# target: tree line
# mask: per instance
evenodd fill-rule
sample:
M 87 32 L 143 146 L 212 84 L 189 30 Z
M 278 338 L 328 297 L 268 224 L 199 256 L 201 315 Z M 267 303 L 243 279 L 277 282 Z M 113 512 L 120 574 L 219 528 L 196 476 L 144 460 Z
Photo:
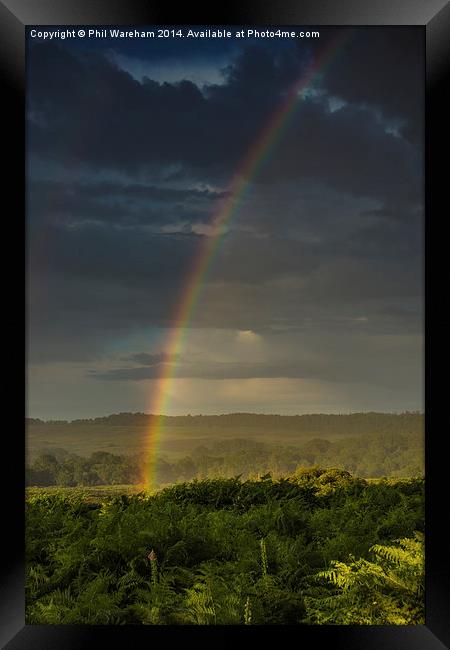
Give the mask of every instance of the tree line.
M 257 427 L 263 431 L 272 430 L 291 430 L 299 435 L 305 434 L 322 436 L 339 434 L 352 435 L 359 435 L 391 432 L 398 433 L 418 433 L 424 430 L 424 414 L 418 411 L 408 411 L 400 413 L 384 413 L 372 412 L 341 414 L 323 414 L 287 415 L 244 413 L 234 413 L 218 415 L 201 415 L 167 416 L 142 413 L 120 413 L 102 417 L 68 420 L 43 420 L 36 418 L 26 418 L 26 426 L 68 427 L 72 429 L 82 426 L 149 426 L 156 420 L 165 427 L 182 427 L 186 426 L 212 430 L 224 428 L 231 428 L 238 430 L 242 427 Z
M 191 455 L 176 459 L 160 456 L 156 463 L 156 476 L 158 485 L 164 485 L 197 479 L 241 476 L 245 479 L 256 478 L 267 473 L 276 478 L 291 474 L 300 468 L 306 468 L 318 465 L 339 468 L 365 478 L 422 476 L 424 471 L 423 437 L 389 433 L 366 437 L 348 438 L 331 442 L 321 438 L 313 439 L 297 447 L 273 445 L 246 439 L 238 439 L 210 442 L 196 448 Z M 102 451 L 94 452 L 89 458 L 72 454 L 61 448 L 40 454 L 26 469 L 26 484 L 32 486 L 83 486 L 129 484 L 138 484 L 142 479 L 145 460 L 141 455 L 117 455 Z

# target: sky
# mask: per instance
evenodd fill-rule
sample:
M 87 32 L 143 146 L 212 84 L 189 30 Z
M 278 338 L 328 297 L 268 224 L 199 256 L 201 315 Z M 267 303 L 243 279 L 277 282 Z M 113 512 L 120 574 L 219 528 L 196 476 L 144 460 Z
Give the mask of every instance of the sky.
M 244 158 L 288 92 L 333 40 L 339 30 L 321 27 L 319 39 L 252 40 L 168 39 L 27 40 L 27 416 L 48 419 L 72 419 L 128 411 L 150 412 L 159 377 L 168 364 L 176 364 L 165 402 L 166 414 L 250 412 L 288 414 L 423 410 L 424 50 L 421 28 L 347 28 L 327 65 L 319 71 L 303 93 L 286 128 L 258 172 L 250 181 L 237 213 L 229 223 L 202 286 L 177 358 L 168 357 L 166 339 L 177 325 L 175 317 L 194 263 L 208 238 L 216 237 L 215 219 Z

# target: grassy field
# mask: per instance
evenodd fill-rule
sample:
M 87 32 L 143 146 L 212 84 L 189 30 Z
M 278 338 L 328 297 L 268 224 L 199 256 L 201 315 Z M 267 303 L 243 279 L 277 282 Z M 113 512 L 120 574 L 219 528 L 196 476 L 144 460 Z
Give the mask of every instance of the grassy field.
M 28 447 L 32 459 L 35 450 L 49 448 L 61 448 L 80 455 L 87 456 L 96 451 L 105 451 L 119 455 L 139 453 L 148 449 L 148 427 L 132 425 L 127 426 L 101 425 L 74 428 L 51 426 L 34 426 L 28 427 Z M 314 433 L 294 432 L 277 429 L 263 430 L 259 427 L 242 427 L 235 430 L 221 429 L 210 429 L 200 430 L 196 427 L 184 426 L 181 431 L 179 427 L 168 428 L 164 430 L 164 439 L 161 445 L 161 452 L 173 458 L 181 457 L 192 452 L 192 450 L 212 440 L 223 440 L 239 438 L 254 439 L 262 442 L 273 443 L 275 439 L 279 445 L 297 446 L 316 437 Z M 346 434 L 332 433 L 326 437 L 330 440 L 344 438 Z
M 51 497 L 58 496 L 66 498 L 69 497 L 82 498 L 83 501 L 90 502 L 101 503 L 111 497 L 115 497 L 123 495 L 132 495 L 145 491 L 145 486 L 141 485 L 100 485 L 96 486 L 87 486 L 65 487 L 58 486 L 38 487 L 26 487 L 26 498 L 43 497 L 47 496 Z

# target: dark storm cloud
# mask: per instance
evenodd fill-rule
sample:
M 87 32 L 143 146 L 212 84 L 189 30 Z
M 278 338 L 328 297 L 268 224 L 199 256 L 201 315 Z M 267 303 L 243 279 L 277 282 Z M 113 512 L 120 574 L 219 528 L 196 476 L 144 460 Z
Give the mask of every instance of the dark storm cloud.
M 184 81 L 175 84 L 159 83 L 147 79 L 141 84 L 102 56 L 92 56 L 87 60 L 73 56 L 63 49 L 50 44 L 35 46 L 29 70 L 30 86 L 30 117 L 29 145 L 31 149 L 69 164 L 79 162 L 94 166 L 100 165 L 107 168 L 136 170 L 143 165 L 172 163 L 223 169 L 224 164 L 236 162 L 243 146 L 248 146 L 255 134 L 258 123 L 267 111 L 267 106 L 277 101 L 269 91 L 261 105 L 261 91 L 247 107 L 238 93 L 225 96 L 226 101 L 214 98 L 222 89 L 211 89 L 208 100 L 192 82 Z
M 339 302 L 372 298 L 417 294 L 422 269 L 420 263 L 420 248 L 414 240 L 403 235 L 401 228 L 383 229 L 391 235 L 391 243 L 384 244 L 382 227 L 373 227 L 342 239 L 335 236 L 316 243 L 274 236 L 261 238 L 239 233 L 224 243 L 207 278 L 211 288 L 205 287 L 205 302 L 211 307 L 194 315 L 194 321 L 216 327 L 231 327 L 239 321 L 241 315 L 255 309 L 255 321 L 261 326 L 272 311 L 293 311 L 289 301 L 298 300 L 303 305 Z M 99 328 L 106 321 L 137 323 L 142 316 L 157 325 L 170 323 L 175 313 L 175 307 L 193 263 L 203 245 L 203 236 L 182 234 L 157 234 L 118 228 L 111 229 L 95 223 L 77 227 L 46 227 L 48 249 L 46 254 L 37 246 L 31 246 L 30 260 L 33 271 L 30 280 L 33 296 L 42 285 L 49 300 L 48 310 L 57 309 L 57 320 L 60 324 L 64 314 L 74 305 L 79 309 L 94 310 Z M 133 299 L 125 298 L 128 290 Z M 56 300 L 61 293 L 65 299 Z
M 145 311 L 155 319 L 157 325 L 174 316 L 166 311 L 168 302 L 173 301 L 174 306 L 193 267 L 193 263 L 204 246 L 204 236 L 189 234 L 158 234 L 119 228 L 111 229 L 99 224 L 88 223 L 81 226 L 49 226 L 45 229 L 47 252 L 38 243 L 31 242 L 30 265 L 34 272 L 30 273 L 31 297 L 41 284 L 51 305 L 54 297 L 64 294 L 58 321 L 70 305 L 77 304 L 81 310 L 83 302 L 87 309 L 94 308 L 96 312 L 113 304 L 108 293 L 113 290 L 118 294 L 130 290 L 135 298 L 137 293 L 141 294 L 140 300 L 134 305 L 127 300 L 122 315 L 114 315 L 120 320 L 133 320 L 136 314 L 143 314 L 142 301 L 146 304 Z M 253 238 L 244 234 L 230 240 L 217 255 L 216 262 L 205 281 L 227 285 L 232 294 L 240 285 L 260 287 L 269 282 L 292 276 L 307 275 L 321 266 L 323 253 L 322 246 L 281 238 Z M 217 299 L 227 295 L 227 289 L 218 291 Z M 113 314 L 107 312 L 104 317 L 109 320 Z
M 188 169 L 201 170 L 209 175 L 230 173 L 282 98 L 282 91 L 300 77 L 305 65 L 305 55 L 289 56 L 287 51 L 275 58 L 270 48 L 248 48 L 229 66 L 227 84 L 209 87 L 206 96 L 192 83 L 161 84 L 148 80 L 141 84 L 101 56 L 83 60 L 52 44 L 35 46 L 30 67 L 30 115 L 41 116 L 30 121 L 29 144 L 31 148 L 67 164 L 80 163 L 108 168 L 136 170 L 144 166 L 180 163 Z M 404 142 L 385 133 L 383 125 L 364 108 L 349 105 L 334 113 L 328 111 L 323 100 L 304 100 L 277 161 L 278 177 L 314 177 L 318 174 L 328 182 L 351 189 L 354 193 L 379 193 L 382 188 L 392 186 L 392 170 L 401 175 L 396 183 L 400 187 L 410 180 L 413 156 Z M 276 172 L 272 169 L 264 178 L 272 178 Z M 409 101 L 416 99 L 408 95 Z
M 29 175 L 28 208 L 30 235 L 29 292 L 33 358 L 40 360 L 89 359 L 102 354 L 114 340 L 137 329 L 173 325 L 176 306 L 204 237 L 195 233 L 194 224 L 209 224 L 238 162 L 282 98 L 283 91 L 303 72 L 310 45 L 301 49 L 295 45 L 243 47 L 227 65 L 223 84 L 201 89 L 191 82 L 160 83 L 147 79 L 141 84 L 99 52 L 90 55 L 53 44 L 34 45 L 28 67 L 29 154 L 36 156 Z M 351 318 L 366 317 L 368 330 L 385 332 L 418 331 L 421 286 L 422 150 L 411 135 L 420 122 L 414 38 L 396 34 L 377 41 L 367 30 L 350 40 L 320 81 L 322 93 L 305 99 L 247 196 L 214 262 L 191 324 L 200 327 L 252 329 L 274 335 L 276 318 L 283 316 L 286 328 L 305 328 L 308 321 L 320 329 L 348 327 Z M 146 378 L 168 359 L 150 355 L 132 360 L 143 366 L 94 375 L 108 380 L 128 371 Z M 255 373 L 282 372 L 280 367 L 264 371 L 261 367 L 244 365 L 229 371 L 243 377 Z M 338 110 L 330 110 L 328 96 L 339 96 L 347 103 Z M 398 121 L 400 137 L 386 130 L 391 120 Z M 127 180 L 104 180 L 115 172 Z M 169 226 L 180 232 L 163 232 Z M 369 74 L 363 77 L 364 61 Z
M 350 192 L 355 195 L 375 198 L 383 202 L 412 206 L 422 198 L 423 190 L 421 182 L 422 169 L 416 151 L 409 142 L 385 132 L 385 126 L 365 108 L 345 106 L 331 113 L 324 109 L 322 102 L 309 101 L 302 106 L 286 140 L 276 155 L 265 168 L 260 178 L 261 183 L 276 179 L 294 182 L 303 179 L 313 180 L 320 178 L 324 184 L 337 190 Z
M 175 366 L 165 365 L 164 369 L 159 366 L 144 366 L 116 368 L 105 371 L 90 370 L 87 374 L 89 378 L 101 381 L 142 381 L 160 378 L 163 371 L 168 371 L 178 378 L 218 380 L 235 379 L 275 379 L 282 378 L 332 381 L 369 382 L 385 386 L 397 386 L 400 377 L 404 382 L 410 372 L 416 372 L 420 363 L 420 358 L 411 355 L 411 350 L 415 349 L 416 342 L 408 341 L 399 347 L 395 342 L 385 342 L 383 347 L 372 343 L 369 337 L 358 335 L 340 341 L 342 348 L 338 353 L 334 348 L 331 355 L 324 345 L 322 350 L 315 348 L 312 340 L 313 354 L 306 358 L 291 358 L 278 361 L 270 360 L 263 362 L 245 362 L 241 361 L 217 362 L 204 360 L 203 362 L 187 362 L 182 359 Z M 386 374 L 385 366 L 391 352 L 394 346 L 402 367 L 396 369 L 389 378 Z M 348 365 L 348 355 L 356 356 L 352 364 Z
M 76 224 L 91 222 L 113 226 L 120 225 L 127 227 L 140 226 L 151 226 L 157 228 L 174 223 L 184 222 L 189 226 L 193 220 L 207 222 L 213 213 L 216 202 L 226 195 L 222 192 L 215 192 L 210 190 L 182 189 L 143 185 L 134 183 L 125 184 L 101 181 L 86 183 L 79 182 L 31 181 L 28 187 L 29 219 L 30 227 L 34 229 L 43 227 L 45 223 L 53 225 Z
M 156 366 L 165 363 L 174 359 L 174 356 L 169 355 L 165 353 L 159 353 L 151 354 L 143 352 L 130 355 L 129 360 L 135 362 L 140 363 L 147 367 Z
M 335 318 L 369 316 L 370 328 L 398 332 L 397 316 L 381 319 L 378 315 L 388 301 L 400 301 L 407 297 L 420 302 L 422 268 L 419 244 L 406 228 L 399 223 L 395 228 L 372 227 L 348 237 L 339 238 L 338 233 L 328 236 L 321 231 L 322 240 L 314 243 L 279 237 L 262 238 L 240 233 L 225 242 L 210 273 L 191 321 L 192 325 L 202 327 L 251 329 L 269 332 L 276 317 L 283 316 L 288 327 L 301 328 L 305 318 L 313 319 L 317 328 L 338 327 Z M 75 358 L 84 349 L 84 356 L 104 347 L 115 337 L 149 325 L 162 327 L 174 324 L 177 304 L 184 291 L 184 284 L 204 238 L 192 235 L 159 235 L 94 225 L 75 228 L 55 227 L 46 229 L 46 253 L 37 245 L 31 245 L 29 291 L 31 299 L 31 325 L 35 347 L 40 348 L 41 356 L 55 358 Z M 400 326 L 406 328 L 404 313 Z
M 352 257 L 379 258 L 386 260 L 396 260 L 405 265 L 409 262 L 421 271 L 421 261 L 423 257 L 424 248 L 422 218 L 422 210 L 418 213 L 412 210 L 407 217 L 406 213 L 402 221 L 382 217 L 365 225 L 363 217 L 361 227 L 355 230 L 342 244 L 342 251 Z M 377 217 L 382 211 L 374 211 Z
M 424 35 L 422 28 L 391 28 L 375 29 L 361 30 L 356 38 L 349 38 L 330 67 L 324 82 L 329 92 L 351 103 L 358 104 L 365 104 L 381 112 L 384 117 L 398 123 L 400 132 L 415 143 L 420 143 L 423 137 L 424 103 L 424 76 L 425 72 Z
M 281 364 L 259 363 L 229 362 L 209 362 L 201 365 L 187 364 L 181 362 L 176 365 L 176 377 L 181 378 L 195 378 L 216 380 L 231 379 L 266 378 L 276 378 L 285 377 L 296 378 L 315 377 L 319 374 L 318 369 L 304 364 L 297 364 L 287 363 Z M 112 381 L 139 381 L 151 379 L 158 379 L 161 375 L 161 368 L 144 366 L 114 369 L 104 372 L 92 371 L 88 374 L 92 379 Z
M 46 228 L 50 252 L 45 255 L 35 247 L 30 257 L 34 270 L 53 274 L 58 278 L 59 273 L 73 281 L 77 278 L 91 278 L 95 282 L 101 280 L 126 286 L 145 287 L 161 284 L 162 280 L 173 288 L 174 284 L 181 280 L 180 276 L 188 270 L 193 256 L 198 249 L 200 236 L 185 234 L 168 235 L 160 234 L 137 234 L 127 229 L 111 229 L 95 224 L 89 224 L 83 227 L 66 228 L 57 226 Z

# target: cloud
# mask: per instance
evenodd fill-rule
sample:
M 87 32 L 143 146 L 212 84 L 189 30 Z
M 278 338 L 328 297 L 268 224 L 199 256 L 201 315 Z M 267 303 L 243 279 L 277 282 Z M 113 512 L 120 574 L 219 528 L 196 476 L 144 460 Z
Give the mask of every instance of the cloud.
M 419 339 L 417 335 L 375 335 L 364 330 L 368 319 L 362 316 L 354 318 L 351 336 L 348 327 L 338 334 L 338 330 L 328 336 L 325 344 L 315 333 L 290 336 L 291 346 L 265 338 L 263 344 L 266 350 L 265 358 L 261 361 L 232 359 L 228 361 L 219 361 L 211 358 L 211 351 L 205 351 L 199 359 L 184 352 L 175 364 L 148 364 L 131 367 L 112 367 L 99 370 L 90 369 L 87 376 L 98 381 L 118 381 L 122 382 L 155 380 L 168 375 L 177 379 L 204 379 L 216 381 L 255 379 L 304 379 L 331 382 L 360 382 L 391 387 L 395 389 L 410 383 L 411 377 L 420 371 L 421 355 L 414 356 L 410 353 L 418 347 Z M 386 366 L 394 349 L 401 364 L 386 375 Z M 132 355 L 136 361 L 140 358 L 147 358 L 143 355 Z M 221 347 L 223 351 L 228 350 L 224 339 Z M 348 363 L 348 354 L 353 355 L 352 364 Z M 291 345 L 296 340 L 298 345 Z
M 205 278 L 189 325 L 206 328 L 233 328 L 258 332 L 272 330 L 282 317 L 285 328 L 302 329 L 309 318 L 323 329 L 329 321 L 333 327 L 340 327 L 340 318 L 368 315 L 371 328 L 394 331 L 407 327 L 407 313 L 398 321 L 395 315 L 387 316 L 386 310 L 390 304 L 414 304 L 416 313 L 421 313 L 423 284 L 420 246 L 401 237 L 401 230 L 386 243 L 380 228 L 378 242 L 372 230 L 353 238 L 314 244 L 282 238 L 263 239 L 239 236 L 225 245 Z M 95 355 L 107 348 L 115 338 L 126 336 L 135 329 L 176 326 L 177 305 L 185 293 L 185 283 L 202 245 L 200 237 L 181 235 L 143 235 L 136 237 L 127 232 L 110 232 L 96 226 L 77 230 L 48 230 L 50 251 L 38 259 L 34 257 L 28 285 L 30 329 L 32 336 L 30 352 L 40 358 L 73 358 L 76 354 Z M 411 315 L 411 327 L 420 327 L 420 321 Z
M 388 28 L 371 28 L 355 30 L 355 35 L 347 41 L 328 70 L 324 83 L 329 93 L 354 104 L 363 104 L 381 112 L 384 118 L 398 124 L 398 128 L 401 134 L 416 144 L 422 143 L 424 130 L 425 57 L 423 31 L 420 27 L 404 29 Z
M 161 342 L 176 323 L 180 304 L 231 181 L 242 160 L 312 56 L 324 47 L 334 30 L 325 30 L 322 42 L 245 43 L 235 47 L 212 45 L 179 45 L 185 71 L 180 78 L 152 79 L 152 65 L 169 68 L 174 60 L 174 44 L 150 52 L 138 44 L 114 44 L 114 51 L 55 43 L 33 44 L 28 61 L 28 301 L 29 361 L 38 367 L 80 363 L 78 382 L 97 386 L 153 380 L 172 363 Z M 182 381 L 220 380 L 232 382 L 299 381 L 366 382 L 368 386 L 391 381 L 396 390 L 419 382 L 420 335 L 423 328 L 423 143 L 421 139 L 422 109 L 418 71 L 422 47 L 418 30 L 355 30 L 295 110 L 285 130 L 253 176 L 202 279 L 198 299 L 186 325 L 191 340 L 193 330 L 200 332 L 196 358 L 188 358 L 193 342 L 175 362 Z M 203 87 L 193 78 L 208 60 L 210 82 L 214 65 L 221 81 Z M 215 351 L 217 356 L 202 358 L 202 347 Z M 223 341 L 229 332 L 238 349 Z
M 143 352 L 141 353 L 137 353 L 130 355 L 129 360 L 135 362 L 140 363 L 147 367 L 159 366 L 166 363 L 174 360 L 176 356 L 163 353 L 159 353 L 151 354 Z
M 171 226 L 178 231 L 192 232 L 192 224 L 199 222 L 209 222 L 217 204 L 227 196 L 224 192 L 217 192 L 210 189 L 162 187 L 142 184 L 96 181 L 91 178 L 90 182 L 37 180 L 29 182 L 27 195 L 29 207 L 28 220 L 32 230 L 41 230 L 47 227 L 69 227 L 73 229 L 93 225 L 149 232 L 163 232 Z M 136 238 L 142 233 L 137 231 Z
M 203 365 L 185 364 L 181 363 L 173 367 L 178 378 L 197 378 L 214 380 L 260 378 L 270 378 L 291 377 L 304 378 L 315 374 L 310 368 L 290 363 L 280 364 L 233 362 L 209 362 Z M 94 379 L 112 381 L 138 381 L 152 379 L 158 379 L 161 375 L 161 370 L 154 366 L 150 367 L 146 366 L 130 368 L 117 368 L 102 372 L 91 371 L 88 375 Z
M 206 96 L 191 82 L 161 83 L 149 80 L 140 83 L 99 54 L 83 59 L 54 44 L 41 44 L 34 47 L 30 67 L 30 115 L 41 116 L 40 120 L 30 118 L 28 148 L 66 164 L 81 164 L 133 172 L 159 165 L 180 164 L 186 173 L 227 180 L 236 168 L 240 159 L 282 101 L 287 86 L 302 75 L 308 57 L 297 50 L 281 50 L 276 57 L 272 48 L 248 47 L 228 66 L 226 83 L 210 87 Z M 267 165 L 262 176 L 265 182 L 279 178 L 322 178 L 333 186 L 364 195 L 391 195 L 395 187 L 400 190 L 422 169 L 419 160 L 414 168 L 414 153 L 408 143 L 385 132 L 385 126 L 366 104 L 367 84 L 358 78 L 354 93 L 361 89 L 361 101 L 347 104 L 331 113 L 326 100 L 312 97 L 303 100 L 290 126 L 289 135 L 278 149 L 273 165 Z M 409 91 L 407 101 L 417 104 L 417 97 Z M 329 75 L 323 82 L 332 84 L 334 76 Z

